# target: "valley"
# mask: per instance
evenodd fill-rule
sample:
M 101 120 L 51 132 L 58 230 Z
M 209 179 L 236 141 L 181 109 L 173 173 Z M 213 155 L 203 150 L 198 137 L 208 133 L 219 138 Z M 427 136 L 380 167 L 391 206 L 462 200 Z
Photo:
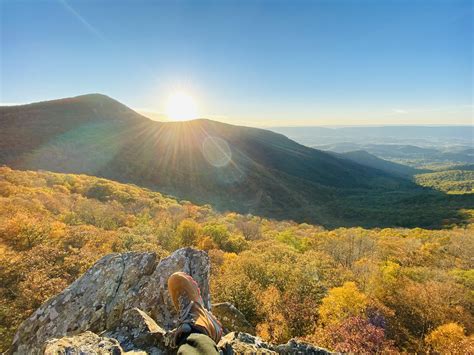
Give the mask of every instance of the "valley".
M 447 195 L 429 187 L 422 188 L 406 177 L 409 167 L 401 175 L 393 172 L 401 167 L 387 169 L 359 160 L 307 147 L 271 131 L 227 124 L 203 119 L 184 122 L 159 122 L 150 120 L 118 102 L 104 95 L 92 94 L 73 98 L 0 108 L 0 163 L 18 169 L 41 169 L 58 172 L 88 174 L 146 187 L 199 204 L 210 204 L 220 212 L 231 211 L 319 224 L 327 227 L 348 226 L 396 226 L 437 228 L 446 223 L 463 223 L 462 210 L 473 206 L 474 202 L 468 195 Z
M 101 257 L 110 253 L 145 251 L 164 257 L 181 247 L 190 246 L 207 251 L 211 259 L 211 292 L 214 302 L 232 302 L 265 340 L 281 344 L 293 337 L 337 351 L 349 348 L 360 352 L 426 351 L 437 334 L 453 327 L 459 333 L 472 332 L 471 299 L 474 210 L 472 165 L 465 150 L 449 156 L 434 148 L 393 145 L 342 143 L 311 148 L 269 131 L 205 120 L 165 123 L 152 121 L 107 96 L 95 94 L 28 105 L 0 108 L 0 230 L 0 348 L 7 349 L 18 325 L 43 303 L 81 275 Z M 463 334 L 458 345 L 466 349 L 472 340 Z M 364 342 L 364 331 L 372 334 L 373 343 Z M 417 159 L 428 150 L 431 155 L 421 163 Z M 338 303 L 348 311 L 340 314 Z M 347 297 L 355 300 L 347 305 Z
M 0 0 L 0 355 L 151 355 L 318 354 L 474 354 L 474 207 L 473 0 L 433 1 L 356 0 L 269 1 L 162 0 L 158 1 L 50 0 Z
M 182 246 L 190 246 L 207 251 L 211 261 L 211 295 L 214 302 L 232 302 L 266 341 L 285 342 L 293 336 L 333 350 L 344 349 L 348 346 L 360 352 L 391 351 L 422 352 L 430 347 L 430 336 L 452 328 L 457 332 L 472 332 L 474 321 L 471 311 L 472 273 L 472 256 L 474 252 L 474 210 L 464 210 L 466 225 L 437 230 L 397 228 L 369 229 L 359 227 L 326 229 L 321 226 L 289 221 L 280 221 L 231 212 L 219 213 L 208 205 L 200 206 L 136 186 L 80 174 L 61 174 L 43 171 L 23 171 L 2 167 L 0 174 L 0 350 L 6 351 L 19 324 L 44 302 L 59 292 L 81 275 L 100 258 L 106 254 L 138 251 L 155 252 L 160 259 Z M 463 335 L 458 338 L 457 346 L 467 348 L 470 343 L 469 337 Z M 364 339 L 368 331 L 371 335 L 371 343 Z

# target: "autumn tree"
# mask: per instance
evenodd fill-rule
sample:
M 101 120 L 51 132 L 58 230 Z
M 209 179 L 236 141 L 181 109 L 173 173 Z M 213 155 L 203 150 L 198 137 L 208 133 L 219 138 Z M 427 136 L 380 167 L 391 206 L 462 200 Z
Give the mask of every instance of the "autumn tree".
M 323 326 L 337 324 L 347 318 L 363 314 L 368 304 L 368 299 L 364 294 L 360 292 L 354 282 L 347 282 L 342 286 L 331 289 L 326 297 L 322 301 L 322 303 L 319 309 L 320 321 Z
M 257 327 L 257 334 L 267 341 L 278 343 L 286 342 L 289 338 L 289 327 L 287 319 L 282 311 L 283 309 L 281 293 L 278 289 L 271 285 L 269 288 L 262 292 L 259 298 L 259 311 L 261 318 L 265 319 L 265 321 L 258 324 Z
M 466 336 L 464 327 L 456 323 L 448 323 L 440 326 L 435 329 L 426 336 L 425 341 L 430 349 L 438 353 L 461 354 L 470 354 L 474 352 L 474 336 L 468 337 Z
M 186 220 L 181 221 L 177 229 L 177 235 L 179 242 L 180 246 L 190 246 L 195 245 L 199 236 L 200 232 L 200 228 L 199 224 L 194 221 L 189 219 L 184 219 Z
M 388 352 L 395 351 L 394 342 L 386 339 L 385 332 L 382 327 L 378 327 L 370 323 L 365 317 L 360 316 L 356 316 L 345 319 L 339 323 L 334 323 L 324 328 L 319 328 L 315 334 L 307 338 L 307 340 L 323 345 L 334 351 L 345 353 L 368 354 L 384 353 Z

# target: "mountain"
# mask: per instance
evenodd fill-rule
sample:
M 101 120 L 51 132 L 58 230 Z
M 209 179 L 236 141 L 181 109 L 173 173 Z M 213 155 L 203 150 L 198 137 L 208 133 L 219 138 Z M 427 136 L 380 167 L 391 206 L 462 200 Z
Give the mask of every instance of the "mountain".
M 96 128 L 119 125 L 130 124 L 149 121 L 146 117 L 142 116 L 119 102 L 101 94 L 91 94 L 70 98 L 36 103 L 25 105 L 0 107 L 0 162 L 16 165 L 19 159 L 23 159 L 28 154 L 38 149 L 53 144 L 52 140 L 65 139 L 76 140 L 82 138 L 77 136 L 92 133 Z M 77 135 L 74 137 L 68 137 L 67 133 Z
M 430 147 L 421 147 L 414 145 L 388 144 L 377 144 L 345 142 L 327 144 L 313 145 L 312 148 L 339 153 L 347 153 L 355 151 L 365 151 L 370 154 L 382 159 L 387 160 L 404 165 L 408 165 L 415 168 L 424 168 L 433 169 L 444 168 L 449 165 L 472 164 L 474 157 L 470 149 L 466 149 L 465 146 L 452 146 L 446 147 L 442 146 Z
M 271 128 L 272 131 L 284 134 L 298 142 L 317 149 L 342 153 L 353 151 L 363 150 L 380 158 L 416 168 L 436 169 L 445 167 L 452 163 L 461 164 L 472 164 L 474 160 L 472 144 L 474 135 L 474 126 L 395 126 L 365 127 L 340 127 L 336 128 L 318 127 L 281 127 Z
M 415 219 L 406 208 L 405 203 L 421 192 L 423 201 L 437 196 L 426 197 L 426 191 L 406 180 L 331 154 L 301 145 L 280 134 L 265 130 L 231 125 L 203 119 L 186 122 L 157 122 L 144 117 L 122 104 L 104 95 L 93 94 L 20 106 L 0 107 L 0 163 L 19 169 L 42 169 L 60 172 L 89 174 L 147 187 L 198 203 L 210 203 L 218 209 L 265 215 L 272 217 L 319 223 L 326 225 L 374 225 L 411 224 Z M 441 212 L 437 211 L 423 219 L 427 225 L 436 224 Z M 393 216 L 381 207 L 384 203 L 388 209 L 397 209 Z
M 340 156 L 344 157 L 359 164 L 367 166 L 387 172 L 391 174 L 404 177 L 409 178 L 417 174 L 423 173 L 428 171 L 420 170 L 416 169 L 405 165 L 392 162 L 382 159 L 363 150 L 358 150 L 340 154 Z
M 380 157 L 386 157 L 392 159 L 419 159 L 424 161 L 455 162 L 462 162 L 469 163 L 473 162 L 473 157 L 471 156 L 463 150 L 458 152 L 447 149 L 422 147 L 411 145 L 381 144 L 369 144 L 363 147 L 370 153 Z

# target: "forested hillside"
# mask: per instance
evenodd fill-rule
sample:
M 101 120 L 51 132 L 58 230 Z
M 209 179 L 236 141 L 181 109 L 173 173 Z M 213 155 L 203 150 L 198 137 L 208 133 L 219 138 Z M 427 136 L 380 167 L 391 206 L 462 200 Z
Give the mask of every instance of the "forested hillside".
M 435 172 L 416 175 L 415 180 L 418 184 L 449 193 L 474 193 L 474 171 L 470 170 L 460 170 L 454 169 L 452 170 L 448 170 Z
M 178 247 L 192 245 L 208 251 L 212 261 L 211 291 L 214 302 L 229 301 L 235 304 L 256 328 L 259 335 L 268 340 L 285 341 L 292 337 L 301 337 L 336 351 L 373 352 L 390 351 L 472 353 L 474 349 L 473 339 L 474 243 L 473 211 L 463 210 L 467 225 L 460 227 L 445 225 L 445 229 L 437 230 L 390 228 L 381 229 L 343 228 L 327 230 L 320 226 L 268 219 L 233 213 L 218 213 L 209 206 L 199 206 L 138 187 L 89 176 L 13 170 L 2 166 L 0 173 L 0 326 L 1 351 L 7 348 L 19 323 L 44 301 L 64 288 L 102 256 L 109 253 L 133 250 L 155 251 L 159 256 L 167 255 Z
M 463 208 L 474 207 L 474 200 L 461 197 L 448 197 L 435 191 L 421 188 L 412 182 L 390 173 L 299 144 L 282 135 L 265 130 L 226 124 L 208 120 L 197 120 L 186 122 L 158 122 L 147 119 L 124 105 L 104 95 L 93 94 L 20 106 L 0 107 L 0 163 L 19 169 L 45 170 L 68 173 L 83 173 L 147 187 L 201 204 L 209 203 L 219 211 L 229 210 L 275 218 L 322 224 L 327 227 L 346 226 L 404 226 L 439 227 L 448 219 L 463 219 L 459 212 Z
M 365 151 L 361 150 L 357 150 L 339 154 L 339 155 L 343 157 L 353 161 L 359 164 L 364 165 L 387 172 L 394 175 L 403 177 L 410 178 L 417 173 L 421 173 L 424 170 L 418 170 L 409 166 L 396 163 L 379 158 Z

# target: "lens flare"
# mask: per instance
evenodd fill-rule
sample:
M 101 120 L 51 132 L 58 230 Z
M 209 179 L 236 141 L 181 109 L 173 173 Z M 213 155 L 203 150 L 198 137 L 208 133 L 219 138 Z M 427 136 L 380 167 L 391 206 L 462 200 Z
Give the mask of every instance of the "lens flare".
M 209 136 L 203 141 L 202 148 L 203 154 L 207 161 L 212 165 L 216 167 L 223 167 L 227 165 L 231 161 L 232 155 L 230 148 L 226 141 L 218 137 L 213 137 Z

